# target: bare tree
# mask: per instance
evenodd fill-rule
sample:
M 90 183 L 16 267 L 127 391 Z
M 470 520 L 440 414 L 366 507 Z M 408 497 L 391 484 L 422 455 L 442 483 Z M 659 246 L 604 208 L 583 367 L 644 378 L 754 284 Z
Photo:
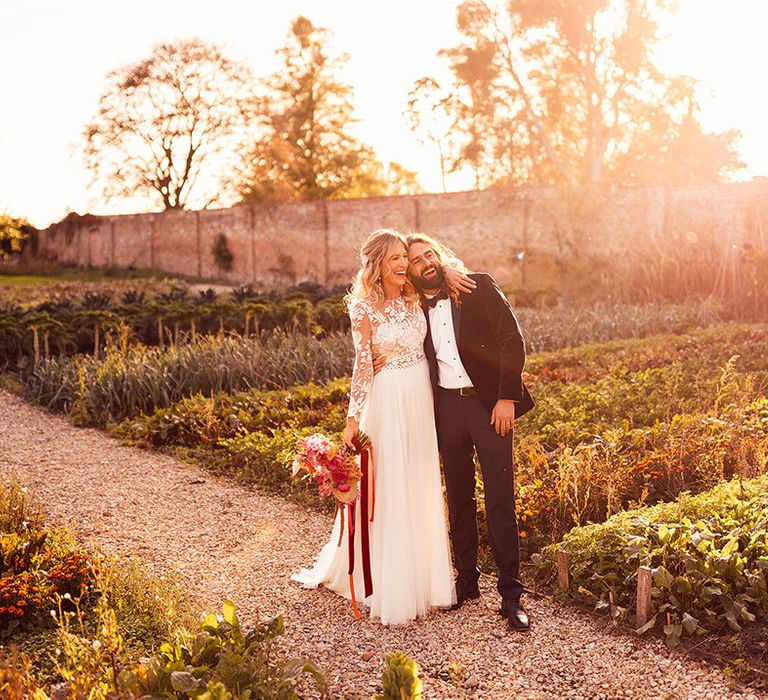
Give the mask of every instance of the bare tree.
M 221 199 L 224 193 L 218 175 L 225 170 L 244 131 L 253 77 L 249 68 L 224 56 L 220 47 L 193 39 L 157 45 L 146 59 L 114 70 L 107 76 L 108 86 L 99 101 L 97 115 L 84 127 L 85 163 L 105 197 L 148 196 L 162 204 L 164 209 L 178 209 L 190 206 L 205 207 Z
M 418 136 L 421 143 L 432 142 L 436 147 L 438 152 L 443 193 L 447 191 L 446 175 L 456 147 L 451 123 L 452 115 L 457 111 L 452 93 L 444 89 L 435 78 L 425 77 L 417 80 L 408 96 L 408 101 L 405 113 L 410 127 Z

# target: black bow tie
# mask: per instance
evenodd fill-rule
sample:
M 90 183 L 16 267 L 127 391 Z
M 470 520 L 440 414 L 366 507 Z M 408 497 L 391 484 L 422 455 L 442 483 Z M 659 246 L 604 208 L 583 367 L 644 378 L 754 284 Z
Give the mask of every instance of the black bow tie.
M 448 295 L 443 289 L 434 296 L 430 298 L 424 297 L 424 304 L 426 308 L 434 308 L 439 301 L 443 299 L 448 299 Z

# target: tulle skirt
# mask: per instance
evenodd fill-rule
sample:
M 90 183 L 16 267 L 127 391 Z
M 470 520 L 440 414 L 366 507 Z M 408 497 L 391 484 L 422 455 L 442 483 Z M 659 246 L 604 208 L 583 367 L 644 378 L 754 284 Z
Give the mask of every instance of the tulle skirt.
M 403 624 L 427 614 L 432 607 L 447 607 L 456 602 L 444 502 L 441 484 L 432 394 L 427 364 L 425 360 L 411 367 L 384 369 L 375 376 L 361 421 L 361 429 L 372 439 L 375 461 L 375 517 L 370 526 L 370 550 L 373 593 L 362 601 L 373 617 L 378 617 L 384 625 Z M 334 522 L 330 539 L 321 551 L 314 565 L 290 577 L 308 587 L 324 586 L 350 599 L 346 523 L 343 541 L 339 547 L 341 520 L 347 511 L 340 511 Z M 360 530 L 358 526 L 355 536 L 355 560 L 354 585 L 358 602 L 364 595 Z

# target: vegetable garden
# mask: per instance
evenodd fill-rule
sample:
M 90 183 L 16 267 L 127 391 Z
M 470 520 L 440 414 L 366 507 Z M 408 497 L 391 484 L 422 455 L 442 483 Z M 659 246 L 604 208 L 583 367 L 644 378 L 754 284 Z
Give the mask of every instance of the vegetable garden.
M 683 638 L 765 624 L 767 607 L 768 529 L 765 473 L 768 462 L 768 328 L 763 324 L 729 323 L 716 308 L 702 302 L 677 305 L 613 306 L 585 309 L 522 309 L 518 314 L 529 348 L 525 378 L 538 406 L 515 427 L 517 505 L 530 582 L 537 586 L 554 579 L 556 552 L 569 552 L 574 598 L 606 611 L 619 624 L 634 604 L 638 565 L 653 570 L 653 617 L 642 631 L 662 633 L 671 647 Z M 130 289 L 118 297 L 96 291 L 75 299 L 5 305 L 0 311 L 0 362 L 17 377 L 26 400 L 70 416 L 77 424 L 106 429 L 126 441 L 170 452 L 221 474 L 279 494 L 317 510 L 330 507 L 309 483 L 291 479 L 289 467 L 297 439 L 318 430 L 336 436 L 343 430 L 353 357 L 341 291 L 306 287 L 281 295 L 260 295 L 247 287 L 226 295 L 203 291 L 196 296 L 179 287 L 152 296 Z M 40 579 L 24 606 L 13 606 L 2 592 L 8 635 L 20 610 L 25 614 L 59 588 Z M 1 586 L 35 586 L 8 578 L 15 549 L 9 543 Z M 492 566 L 481 512 L 484 565 Z M 36 551 L 36 536 L 30 529 L 25 557 Z M 229 645 L 236 628 L 224 610 Z M 88 576 L 81 571 L 78 585 L 87 586 Z

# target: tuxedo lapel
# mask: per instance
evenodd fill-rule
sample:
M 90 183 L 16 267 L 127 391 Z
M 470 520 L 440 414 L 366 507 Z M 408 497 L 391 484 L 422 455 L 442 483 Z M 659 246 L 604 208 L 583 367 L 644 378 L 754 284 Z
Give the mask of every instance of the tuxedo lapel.
M 435 352 L 434 345 L 431 333 L 431 327 L 428 309 L 424 308 L 423 310 L 426 322 L 427 329 L 424 341 L 424 348 L 427 359 L 432 363 L 435 359 Z
M 429 369 L 430 381 L 432 385 L 435 413 L 437 409 L 438 370 L 435 351 L 431 333 L 431 328 L 428 309 L 423 309 L 426 321 L 427 328 L 424 343 L 424 350 L 427 360 Z
M 450 300 L 452 317 L 454 332 L 457 344 L 458 345 L 460 337 L 461 319 L 461 313 L 462 305 L 457 303 L 451 298 Z

